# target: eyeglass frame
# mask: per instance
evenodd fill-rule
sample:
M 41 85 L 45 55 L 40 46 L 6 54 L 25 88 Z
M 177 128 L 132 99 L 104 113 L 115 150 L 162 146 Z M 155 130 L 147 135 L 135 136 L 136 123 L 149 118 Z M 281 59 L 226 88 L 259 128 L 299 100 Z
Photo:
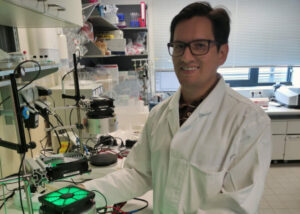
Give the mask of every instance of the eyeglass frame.
M 210 45 L 213 44 L 217 45 L 219 44 L 218 42 L 214 40 L 204 39 L 196 39 L 198 40 L 193 40 L 189 42 L 181 42 L 183 41 L 171 42 L 167 43 L 168 51 L 169 55 L 173 57 L 178 57 L 183 56 L 187 46 L 188 48 L 189 46 L 189 49 L 192 55 L 196 56 L 200 56 L 205 55 L 209 52 L 210 48 Z M 196 42 L 200 42 L 198 41 L 203 41 L 208 42 L 208 47 L 206 52 L 202 54 L 194 54 L 191 47 L 191 43 Z M 184 45 L 184 48 L 182 54 L 177 56 L 177 55 L 175 56 L 170 53 L 170 48 L 172 44 L 174 44 L 175 43 L 179 43 Z

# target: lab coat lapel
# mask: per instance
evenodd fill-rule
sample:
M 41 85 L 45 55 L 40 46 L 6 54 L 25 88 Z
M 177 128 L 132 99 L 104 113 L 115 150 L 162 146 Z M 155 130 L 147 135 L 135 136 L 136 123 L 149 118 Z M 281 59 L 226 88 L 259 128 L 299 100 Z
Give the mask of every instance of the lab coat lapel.
M 171 102 L 169 103 L 168 110 L 167 121 L 168 119 L 168 124 L 172 134 L 173 137 L 179 128 L 179 107 L 180 91 L 180 87 L 171 99 Z

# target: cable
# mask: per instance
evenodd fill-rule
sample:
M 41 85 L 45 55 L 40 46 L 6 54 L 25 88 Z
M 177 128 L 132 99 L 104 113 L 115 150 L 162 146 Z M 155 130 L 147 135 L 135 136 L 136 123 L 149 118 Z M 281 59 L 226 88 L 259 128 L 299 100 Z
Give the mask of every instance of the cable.
M 95 190 L 92 190 L 92 191 L 97 193 L 101 195 L 101 198 L 102 196 L 105 202 L 105 206 L 101 208 L 97 208 L 97 212 L 100 210 L 104 209 L 104 212 L 108 211 L 107 210 L 107 200 L 105 196 L 99 191 Z
M 74 71 L 74 69 L 72 69 L 72 70 L 68 72 L 65 74 L 63 75 L 65 76 L 63 76 L 61 81 L 63 82 L 66 76 L 70 74 L 70 73 Z
M 29 137 L 29 142 L 31 142 L 32 141 L 31 136 L 30 130 L 28 127 L 27 129 Z M 32 148 L 30 148 L 31 156 L 33 159 L 33 155 Z
M 146 203 L 146 205 L 141 208 L 134 210 L 126 212 L 127 213 L 135 213 L 140 211 L 148 207 L 149 204 L 148 201 L 140 198 L 134 198 L 134 200 L 136 200 L 141 201 Z
M 15 191 L 13 191 L 9 196 L 5 198 L 3 203 L 1 204 L 0 209 L 0 211 L 8 199 L 13 197 L 15 193 Z
M 69 121 L 70 127 L 72 124 L 72 117 L 71 119 L 72 113 L 74 109 L 71 109 L 70 112 L 69 117 Z M 77 138 L 77 135 L 73 129 L 72 127 L 71 130 L 75 137 Z
M 34 81 L 39 77 L 41 71 L 41 67 L 39 63 L 37 61 L 31 60 L 26 60 L 18 64 L 14 70 L 13 74 L 15 74 L 17 70 L 22 69 L 21 65 L 22 65 L 28 62 L 32 62 L 37 64 L 39 68 L 37 75 L 29 82 L 19 89 L 17 90 L 19 91 L 23 90 L 22 89 L 26 87 Z M 7 101 L 10 97 L 9 95 L 8 97 L 7 97 L 4 99 L 3 100 L 0 104 L 0 106 Z
M 58 150 L 57 151 L 58 154 L 61 147 L 61 142 L 58 134 L 56 130 L 54 130 L 54 132 L 58 140 L 59 146 Z M 55 128 L 51 122 L 50 122 L 48 118 L 47 118 L 42 114 L 39 113 L 39 115 L 41 115 L 49 124 L 52 128 L 52 129 L 56 129 Z
M 22 211 L 23 214 L 25 214 L 23 205 L 21 189 L 20 177 L 21 175 L 21 169 L 23 165 L 24 160 L 26 155 L 26 153 L 24 153 L 22 158 L 21 161 L 18 173 L 18 186 L 20 199 L 20 203 Z

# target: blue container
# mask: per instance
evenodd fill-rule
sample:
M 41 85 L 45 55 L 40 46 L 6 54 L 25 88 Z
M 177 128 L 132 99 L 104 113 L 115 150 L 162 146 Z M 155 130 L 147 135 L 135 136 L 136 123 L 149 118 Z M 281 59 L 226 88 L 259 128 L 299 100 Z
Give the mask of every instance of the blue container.
M 130 27 L 140 27 L 139 21 L 130 21 Z
M 119 22 L 121 22 L 125 20 L 125 17 L 123 13 L 118 13 L 120 14 L 117 14 Z

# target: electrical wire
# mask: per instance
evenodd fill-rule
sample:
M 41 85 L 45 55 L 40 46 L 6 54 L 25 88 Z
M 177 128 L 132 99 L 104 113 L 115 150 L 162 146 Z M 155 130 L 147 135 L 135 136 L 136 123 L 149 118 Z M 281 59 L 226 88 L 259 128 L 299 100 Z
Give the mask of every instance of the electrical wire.
M 54 130 L 54 132 L 58 140 L 59 146 L 59 147 L 57 151 L 58 154 L 61 147 L 61 142 L 58 134 L 56 130 Z M 52 129 L 56 129 L 55 128 L 51 122 L 50 123 L 49 119 L 42 114 L 39 113 L 39 115 L 40 115 L 48 122 Z
M 23 68 L 23 67 L 20 66 L 28 62 L 32 62 L 38 65 L 39 70 L 38 71 L 37 75 L 31 80 L 29 82 L 19 89 L 18 90 L 18 91 L 22 91 L 21 90 L 29 85 L 39 77 L 41 71 L 41 67 L 39 63 L 37 61 L 33 60 L 26 60 L 18 64 L 14 70 L 13 74 L 14 74 L 19 70 Z M 4 99 L 3 100 L 0 104 L 0 106 L 4 104 L 2 103 L 4 103 L 11 97 L 9 96 Z
M 140 198 L 134 198 L 134 200 L 136 200 L 141 201 L 146 203 L 146 205 L 141 208 L 134 210 L 125 212 L 128 213 L 135 213 L 140 211 L 148 207 L 149 204 L 148 201 Z
M 97 193 L 101 195 L 101 196 L 104 200 L 105 202 L 105 206 L 101 208 L 97 208 L 97 212 L 100 210 L 104 209 L 104 212 L 108 211 L 107 210 L 107 200 L 105 196 L 99 191 L 96 190 L 92 190 L 92 191 Z
M 33 141 L 32 140 L 30 130 L 31 129 L 27 128 L 29 138 L 29 142 Z M 31 156 L 33 159 L 33 155 L 32 148 L 30 148 Z
M 69 124 L 71 127 L 72 123 L 72 117 L 71 119 L 72 113 L 74 109 L 72 109 L 70 110 L 69 119 Z M 77 138 L 77 135 L 73 129 L 72 127 L 71 130 L 74 136 Z
M 15 191 L 13 191 L 10 195 L 5 198 L 4 198 L 3 202 L 0 206 L 0 211 L 8 199 L 13 197 L 15 193 Z

